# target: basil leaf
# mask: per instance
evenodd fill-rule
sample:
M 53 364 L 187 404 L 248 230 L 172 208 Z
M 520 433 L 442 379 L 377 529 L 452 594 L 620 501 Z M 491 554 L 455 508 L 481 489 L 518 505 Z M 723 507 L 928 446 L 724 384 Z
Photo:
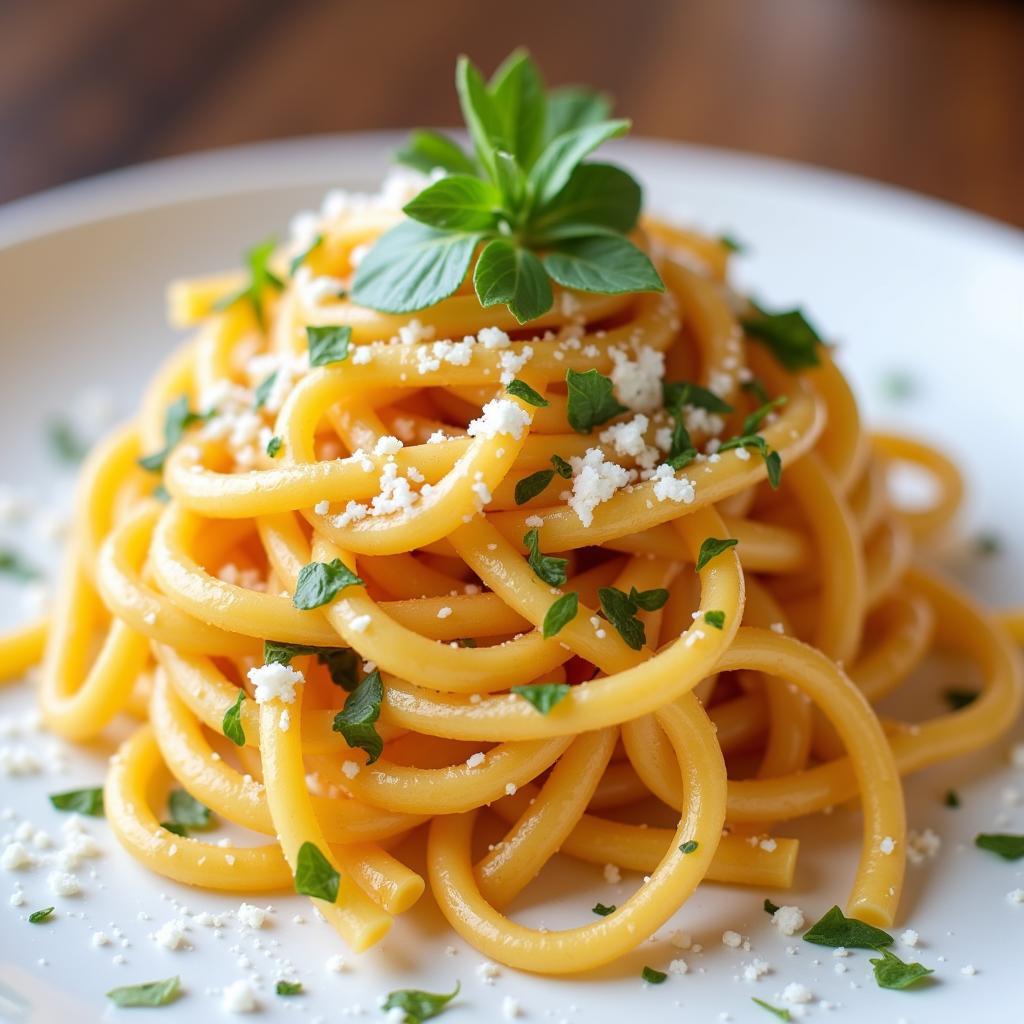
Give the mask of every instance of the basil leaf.
M 104 800 L 102 787 L 93 787 L 67 791 L 49 795 L 50 804 L 57 810 L 77 813 L 97 817 L 104 817 Z
M 160 827 L 173 834 L 182 837 L 188 837 L 188 831 L 187 827 L 179 823 L 170 820 L 160 822 Z
M 751 997 L 752 1001 L 757 1005 L 776 1016 L 780 1020 L 786 1022 L 790 1022 L 792 1018 L 788 1009 L 784 1008 L 778 1008 L 756 997 Z
M 880 988 L 899 990 L 905 989 L 934 972 L 918 963 L 906 963 L 890 951 L 882 949 L 882 958 L 872 958 L 868 961 L 873 965 L 875 979 Z
M 303 986 L 301 982 L 291 982 L 283 980 L 279 980 L 276 984 L 275 989 L 276 994 L 282 996 L 291 996 L 303 993 Z
M 544 84 L 538 69 L 525 50 L 517 49 L 505 60 L 492 77 L 489 90 L 498 113 L 504 124 L 504 140 L 512 154 L 523 168 L 532 166 L 543 143 L 547 117 L 547 106 Z
M 520 324 L 539 317 L 553 306 L 553 295 L 542 261 L 529 250 L 504 239 L 493 239 L 482 251 L 474 269 L 474 285 L 479 302 L 484 308 L 504 303 Z
M 182 395 L 168 406 L 165 414 L 164 433 L 165 447 L 161 450 L 151 455 L 138 458 L 138 465 L 151 472 L 161 472 L 171 451 L 181 440 L 187 428 L 206 419 L 205 415 L 192 412 L 189 407 L 188 395 Z
M 579 598 L 577 593 L 571 592 L 560 596 L 554 601 L 545 615 L 542 626 L 542 633 L 544 638 L 549 638 L 558 634 L 563 627 L 577 615 Z
M 510 690 L 527 701 L 539 712 L 545 715 L 568 695 L 570 688 L 569 684 L 563 683 L 547 683 L 512 686 Z
M 294 257 L 289 264 L 289 276 L 294 277 L 298 269 L 308 258 L 312 253 L 322 245 L 323 241 L 323 233 L 318 233 L 308 246 Z
M 607 906 L 599 902 L 591 909 L 593 913 L 599 916 L 608 916 L 618 908 L 614 905 Z
M 514 379 L 506 387 L 507 392 L 534 407 L 548 407 L 551 403 L 522 380 Z
M 213 304 L 214 310 L 224 310 L 238 302 L 244 300 L 249 303 L 260 328 L 265 329 L 263 302 L 264 295 L 267 289 L 279 290 L 283 288 L 283 283 L 269 268 L 269 262 L 277 243 L 271 238 L 255 246 L 247 252 L 245 258 L 249 271 L 249 281 L 238 290 L 223 297 Z
M 975 842 L 977 847 L 994 853 L 1006 860 L 1013 861 L 1024 858 L 1024 835 L 1001 833 L 983 834 L 976 835 Z
M 473 161 L 466 155 L 458 144 L 437 132 L 422 130 L 412 132 L 404 148 L 395 154 L 396 161 L 428 175 L 439 168 L 451 174 L 476 174 L 476 167 Z
M 706 538 L 702 543 L 695 566 L 696 571 L 700 571 L 712 560 L 730 548 L 738 545 L 738 540 L 733 538 L 726 539 Z
M 0 550 L 0 572 L 22 581 L 27 581 L 38 579 L 41 573 L 22 559 L 20 555 L 13 551 L 7 550 Z
M 698 841 L 690 839 L 679 846 L 679 851 L 685 855 L 688 855 L 696 851 L 699 847 Z
M 612 106 L 610 98 L 605 94 L 597 93 L 583 87 L 569 86 L 553 90 L 548 95 L 547 127 L 546 136 L 551 139 L 568 131 L 605 121 L 611 112 Z
M 556 136 L 546 145 L 528 174 L 528 184 L 533 193 L 536 206 L 542 207 L 552 200 L 565 186 L 576 167 L 589 153 L 608 140 L 624 134 L 629 130 L 630 124 L 628 120 L 619 119 L 599 122 L 571 129 Z
M 293 599 L 293 607 L 302 610 L 311 610 L 330 603 L 340 591 L 350 586 L 365 586 L 365 582 L 337 558 L 328 563 L 312 562 L 303 567 L 299 574 Z
M 742 434 L 747 435 L 756 433 L 760 428 L 763 421 L 774 410 L 786 404 L 788 397 L 783 395 L 765 402 L 753 412 L 745 417 L 741 430 Z
M 968 706 L 974 702 L 979 695 L 979 691 L 966 688 L 957 688 L 948 688 L 943 691 L 943 697 L 952 710 L 960 710 Z
M 568 397 L 567 416 L 570 425 L 577 433 L 588 434 L 597 426 L 628 410 L 614 398 L 614 389 L 612 381 L 594 369 L 581 372 L 570 369 L 566 375 Z
M 47 425 L 47 438 L 51 449 L 60 461 L 70 464 L 76 464 L 82 461 L 88 452 L 90 446 L 79 438 L 69 422 L 63 419 L 53 419 Z
M 642 970 L 642 979 L 649 984 L 662 984 L 667 978 L 667 973 L 655 969 L 645 965 Z
M 516 505 L 522 505 L 543 492 L 551 482 L 554 476 L 554 470 L 540 470 L 518 481 L 515 487 L 514 497 Z
M 539 531 L 534 527 L 523 536 L 523 543 L 528 553 L 528 563 L 538 577 L 544 582 L 552 586 L 563 586 L 567 580 L 566 568 L 568 563 L 567 559 L 548 556 L 541 554 L 539 547 Z
M 689 382 L 674 382 L 664 381 L 662 387 L 664 406 L 671 411 L 678 410 L 687 405 L 697 408 L 701 408 L 713 413 L 726 415 L 734 412 L 734 407 L 713 392 L 696 384 Z
M 330 648 L 301 645 L 265 640 L 263 651 L 264 664 L 275 663 L 288 666 L 295 656 L 312 655 L 316 656 L 318 663 L 327 667 L 333 683 L 348 691 L 354 690 L 358 682 L 358 673 L 361 662 L 358 652 L 350 648 Z
M 809 943 L 832 947 L 860 948 L 876 950 L 893 942 L 893 937 L 880 929 L 844 915 L 838 906 L 834 906 L 802 936 Z
M 43 923 L 50 919 L 55 909 L 53 906 L 31 912 L 28 917 L 28 922 L 34 924 Z
M 479 162 L 491 179 L 496 181 L 495 164 L 495 151 L 503 140 L 503 125 L 493 100 L 478 70 L 466 56 L 459 56 L 456 68 L 456 88 L 464 120 L 468 129 Z
M 657 611 L 665 605 L 669 597 L 669 591 L 664 588 L 656 588 L 644 591 L 638 591 L 632 586 L 628 596 L 629 601 L 637 607 L 647 611 Z
M 600 227 L 627 235 L 636 225 L 642 204 L 642 189 L 636 180 L 626 171 L 612 164 L 586 163 L 576 167 L 562 190 L 530 220 L 530 237 L 548 240 L 567 236 L 557 230 L 572 225 L 584 230 L 577 233 L 595 233 L 586 228 Z
M 723 452 L 740 448 L 754 448 L 761 456 L 765 465 L 769 484 L 774 489 L 779 486 L 782 471 L 781 456 L 767 444 L 763 436 L 756 434 L 748 434 L 734 437 L 721 444 L 718 451 Z
M 259 383 L 254 392 L 254 407 L 257 411 L 262 408 L 268 399 L 276 381 L 278 375 L 278 371 L 273 371 Z
M 771 313 L 755 305 L 756 314 L 741 319 L 741 325 L 747 334 L 766 346 L 781 365 L 792 373 L 817 366 L 820 362 L 816 349 L 823 341 L 800 309 Z
M 571 464 L 556 454 L 551 456 L 551 462 L 557 474 L 564 479 L 571 479 L 573 473 Z
M 770 915 L 774 915 L 780 908 L 779 905 L 774 904 L 769 898 L 765 898 L 763 902 L 763 910 Z
M 167 979 L 134 985 L 117 987 L 108 991 L 105 996 L 120 1008 L 138 1007 L 160 1007 L 174 1002 L 181 993 L 180 977 L 176 976 Z
M 629 647 L 634 650 L 641 650 L 646 643 L 645 626 L 635 615 L 638 606 L 622 591 L 613 587 L 601 587 L 598 592 L 601 608 L 605 616 Z
M 336 714 L 332 726 L 333 731 L 340 733 L 349 747 L 363 749 L 368 755 L 367 764 L 372 764 L 378 759 L 383 749 L 383 740 L 376 731 L 375 724 L 379 717 L 383 693 L 383 686 L 379 671 L 375 670 L 366 676 L 358 686 L 347 697 L 343 710 Z
M 411 220 L 400 223 L 380 237 L 358 267 L 352 291 L 352 299 L 358 304 L 386 313 L 407 313 L 430 307 L 453 294 L 465 278 L 474 250 L 483 236 L 479 233 L 447 233 Z
M 414 989 L 400 990 L 389 993 L 381 1008 L 384 1012 L 396 1009 L 406 1011 L 405 1024 L 419 1024 L 423 1021 L 438 1016 L 459 993 L 461 985 L 457 982 L 454 990 L 448 994 L 436 994 Z
M 240 688 L 234 703 L 224 714 L 222 721 L 222 731 L 225 737 L 232 741 L 236 746 L 245 746 L 245 740 L 244 729 L 241 718 L 241 708 L 246 696 L 245 691 Z
M 703 617 L 705 622 L 710 626 L 719 630 L 723 630 L 726 616 L 724 611 L 718 610 L 710 610 L 705 612 Z
M 324 366 L 343 361 L 348 358 L 351 335 L 351 326 L 327 325 L 323 326 L 306 326 L 310 366 L 315 367 Z
M 323 900 L 332 904 L 336 902 L 339 888 L 340 874 L 314 843 L 308 842 L 303 843 L 298 851 L 294 881 L 296 893 Z
M 664 292 L 664 284 L 647 255 L 621 235 L 602 234 L 558 242 L 542 259 L 543 265 L 549 276 L 564 287 L 582 291 L 609 294 L 644 291 Z
M 266 453 L 269 457 L 274 458 L 280 453 L 283 445 L 283 441 L 281 437 L 277 436 L 273 436 L 269 440 L 266 447 Z
M 494 228 L 497 223 L 497 215 L 502 206 L 500 194 L 493 184 L 469 175 L 450 175 L 429 185 L 403 207 L 403 211 L 414 220 L 445 231 L 485 231 Z
M 176 824 L 197 830 L 203 830 L 216 826 L 216 821 L 211 810 L 193 797 L 185 789 L 174 789 L 169 793 L 168 804 L 172 822 Z

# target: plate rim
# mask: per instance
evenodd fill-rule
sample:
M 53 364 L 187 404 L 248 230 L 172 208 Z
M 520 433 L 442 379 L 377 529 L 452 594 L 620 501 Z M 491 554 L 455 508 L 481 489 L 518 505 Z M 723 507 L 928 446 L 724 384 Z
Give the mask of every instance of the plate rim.
M 0 204 L 0 250 L 62 231 L 163 207 L 233 195 L 324 184 L 326 169 L 339 153 L 375 163 L 407 136 L 407 129 L 340 133 L 325 133 L 219 147 L 146 161 L 80 178 Z M 952 230 L 967 231 L 1024 256 L 1024 229 L 952 202 L 883 181 L 805 162 L 728 148 L 641 136 L 611 143 L 608 150 L 639 160 L 680 160 L 737 176 L 764 176 L 775 183 L 786 182 L 819 192 L 840 191 L 858 202 L 901 208 L 902 213 L 936 220 Z M 463 134 L 455 129 L 441 129 L 457 137 Z M 244 178 L 236 172 L 244 165 Z

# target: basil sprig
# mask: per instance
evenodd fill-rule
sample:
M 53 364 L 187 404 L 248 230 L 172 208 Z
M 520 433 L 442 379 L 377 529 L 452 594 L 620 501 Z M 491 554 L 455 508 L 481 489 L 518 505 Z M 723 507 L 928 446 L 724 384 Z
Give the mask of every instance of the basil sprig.
M 451 993 L 437 994 L 414 989 L 394 991 L 388 994 L 386 999 L 381 1005 L 382 1011 L 401 1010 L 405 1012 L 404 1021 L 408 1024 L 417 1024 L 439 1015 L 458 994 L 460 990 L 460 985 L 457 981 L 455 988 Z
M 207 419 L 208 415 L 190 411 L 188 395 L 182 395 L 167 408 L 165 415 L 164 436 L 165 444 L 164 448 L 150 455 L 144 456 L 138 459 L 139 465 L 148 471 L 156 473 L 162 472 L 167 458 L 172 450 L 182 439 L 186 430 L 190 427 Z
M 336 714 L 332 726 L 333 731 L 340 733 L 349 747 L 363 749 L 368 755 L 366 764 L 372 764 L 378 759 L 383 749 L 383 740 L 374 726 L 379 717 L 383 698 L 383 686 L 379 671 L 374 670 L 350 693 L 346 700 L 343 710 Z
M 214 303 L 213 308 L 221 312 L 240 301 L 248 302 L 261 329 L 265 329 L 264 309 L 263 304 L 265 295 L 268 290 L 280 291 L 285 286 L 283 282 L 268 266 L 277 242 L 271 238 L 255 246 L 247 252 L 245 257 L 249 273 L 248 281 L 237 290 L 226 295 Z
M 512 686 L 510 690 L 524 699 L 534 707 L 540 713 L 546 715 L 567 696 L 571 687 L 565 683 L 543 683 Z
M 642 198 L 640 186 L 625 170 L 611 164 L 582 162 L 600 145 L 629 131 L 630 121 L 607 118 L 607 101 L 579 90 L 547 92 L 538 69 L 525 50 L 513 51 L 488 83 L 465 55 L 457 63 L 456 88 L 474 152 L 472 157 L 440 133 L 416 131 L 397 158 L 425 173 L 445 172 L 403 208 L 410 219 L 385 232 L 358 266 L 351 296 L 357 303 L 387 313 L 408 313 L 431 306 L 455 293 L 473 263 L 473 284 L 482 307 L 504 303 L 520 324 L 544 315 L 553 306 L 552 280 L 566 288 L 605 294 L 664 290 L 664 285 L 648 257 L 625 237 L 636 225 Z
M 879 987 L 889 989 L 900 990 L 910 987 L 923 978 L 934 973 L 933 969 L 927 968 L 916 962 L 906 963 L 887 949 L 880 949 L 881 957 L 868 960 L 873 966 L 875 980 Z

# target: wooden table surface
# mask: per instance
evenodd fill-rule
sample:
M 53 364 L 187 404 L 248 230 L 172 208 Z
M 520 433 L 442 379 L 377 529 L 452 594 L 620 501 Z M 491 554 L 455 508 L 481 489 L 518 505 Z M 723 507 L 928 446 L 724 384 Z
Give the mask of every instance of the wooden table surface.
M 466 51 L 488 71 L 518 42 L 530 46 L 552 83 L 587 82 L 614 93 L 618 112 L 634 118 L 634 133 L 729 147 L 825 165 L 926 192 L 1024 227 L 1024 4 L 1007 0 L 515 0 L 500 4 L 471 0 L 173 0 L 0 0 L 0 202 L 108 169 L 173 154 L 256 140 L 304 134 L 454 123 L 458 114 L 452 84 L 454 56 Z

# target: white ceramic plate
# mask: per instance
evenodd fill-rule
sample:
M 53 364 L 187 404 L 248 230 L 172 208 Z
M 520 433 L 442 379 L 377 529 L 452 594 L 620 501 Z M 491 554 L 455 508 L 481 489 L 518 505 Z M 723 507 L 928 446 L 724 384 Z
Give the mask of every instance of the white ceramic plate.
M 540 979 L 504 969 L 489 987 L 475 973 L 482 958 L 451 934 L 429 899 L 401 920 L 383 944 L 336 974 L 324 966 L 341 945 L 325 924 L 291 922 L 294 914 L 312 917 L 305 899 L 285 894 L 257 902 L 275 907 L 270 926 L 245 933 L 232 918 L 220 936 L 194 923 L 190 951 L 170 953 L 147 935 L 183 910 L 225 912 L 239 901 L 188 889 L 147 874 L 119 849 L 102 820 L 88 825 L 106 852 L 81 871 L 84 893 L 75 899 L 50 896 L 44 867 L 0 876 L 0 1018 L 36 1022 L 111 1019 L 102 994 L 112 986 L 181 974 L 187 996 L 158 1014 L 162 1022 L 219 1019 L 219 987 L 243 976 L 255 982 L 265 1020 L 341 1020 L 361 1006 L 375 1020 L 378 994 L 406 986 L 446 991 L 459 978 L 464 990 L 443 1019 L 459 1022 L 500 1020 L 504 997 L 518 998 L 526 1021 L 606 1022 L 626 1019 L 763 1022 L 774 1019 L 751 1002 L 752 995 L 781 1006 L 780 991 L 792 981 L 811 989 L 810 1019 L 932 1022 L 1018 1020 L 1024 907 L 1009 904 L 1006 893 L 1024 884 L 1024 869 L 972 849 L 977 830 L 1024 829 L 1024 811 L 1004 802 L 1004 788 L 1024 785 L 1024 770 L 1009 765 L 1008 751 L 1020 730 L 988 753 L 917 775 L 907 785 L 910 825 L 942 836 L 940 854 L 910 872 L 897 932 L 913 926 L 922 936 L 913 957 L 936 969 L 935 983 L 905 994 L 876 989 L 863 951 L 838 964 L 829 951 L 777 935 L 760 907 L 764 896 L 802 906 L 810 920 L 846 898 L 858 842 L 859 817 L 853 809 L 778 830 L 804 839 L 795 890 L 788 894 L 704 886 L 658 938 L 612 967 L 572 979 Z M 1001 556 L 979 562 L 967 543 L 951 552 L 952 568 L 993 603 L 1024 598 L 1024 478 L 1019 472 L 1024 326 L 1024 235 L 939 203 L 838 175 L 724 152 L 636 141 L 617 148 L 646 183 L 652 208 L 711 230 L 730 230 L 750 245 L 738 268 L 742 283 L 771 303 L 802 302 L 840 349 L 869 418 L 935 438 L 963 462 L 970 487 L 965 533 L 992 528 L 1005 540 Z M 233 266 L 243 248 L 284 227 L 291 211 L 313 204 L 330 185 L 372 188 L 397 137 L 370 135 L 250 147 L 155 164 L 59 189 L 0 209 L 1 481 L 37 502 L 25 525 L 0 524 L 0 544 L 17 543 L 42 564 L 53 565 L 52 512 L 67 500 L 68 481 L 47 452 L 43 426 L 55 413 L 97 419 L 97 401 L 82 411 L 83 389 L 109 394 L 119 415 L 131 412 L 143 383 L 176 338 L 163 322 L 163 288 L 169 277 Z M 59 838 L 63 819 L 47 805 L 47 792 L 100 782 L 110 745 L 69 749 L 30 729 L 1 743 L 53 749 L 41 774 L 0 779 L 3 837 L 25 820 Z M 609 886 L 595 867 L 550 870 L 513 908 L 525 922 L 556 927 L 588 920 L 594 900 L 620 902 L 639 877 Z M 28 685 L 0 690 L 0 713 L 9 733 L 32 704 Z M 282 957 L 294 964 L 308 994 L 288 1000 L 273 995 Z M 691 970 L 656 988 L 640 982 L 643 964 L 662 968 L 681 954 Z M 25 593 L 1 583 L 5 624 L 24 614 Z M 673 928 L 684 928 L 704 950 L 679 953 L 664 939 Z M 771 963 L 772 972 L 754 984 L 737 979 L 754 956 Z M 908 377 L 913 394 L 896 404 L 884 383 L 893 373 Z M 57 919 L 40 927 L 25 922 L 28 911 L 56 903 Z M 749 936 L 750 950 L 725 948 L 719 938 L 726 928 Z M 955 783 L 964 806 L 949 811 L 940 798 Z M 89 945 L 94 931 L 124 935 L 108 947 Z M 6 906 L 17 882 L 25 894 L 24 907 Z M 917 697 L 920 714 L 938 711 L 935 699 Z

